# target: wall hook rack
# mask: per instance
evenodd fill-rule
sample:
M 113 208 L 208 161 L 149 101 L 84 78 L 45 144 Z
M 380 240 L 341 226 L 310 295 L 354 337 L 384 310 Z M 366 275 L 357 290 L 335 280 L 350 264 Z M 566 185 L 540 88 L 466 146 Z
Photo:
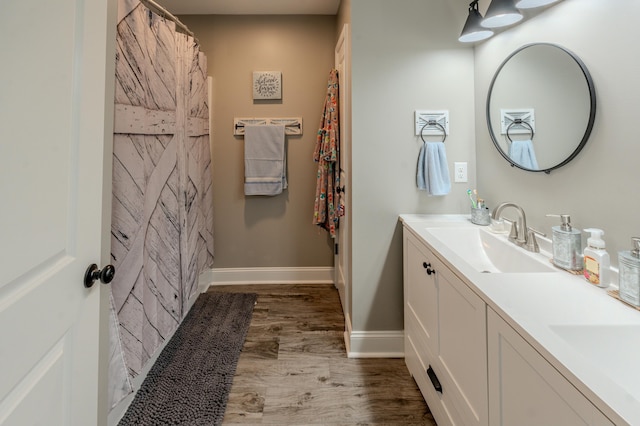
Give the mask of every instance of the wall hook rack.
M 535 112 L 533 108 L 518 109 L 513 108 L 509 109 L 500 109 L 501 119 L 501 133 L 506 135 L 509 131 L 510 134 L 526 134 L 535 132 Z
M 423 135 L 438 136 L 444 134 L 449 136 L 449 110 L 443 110 L 431 111 L 423 110 L 415 110 L 415 135 Z M 437 125 L 433 125 L 434 121 Z

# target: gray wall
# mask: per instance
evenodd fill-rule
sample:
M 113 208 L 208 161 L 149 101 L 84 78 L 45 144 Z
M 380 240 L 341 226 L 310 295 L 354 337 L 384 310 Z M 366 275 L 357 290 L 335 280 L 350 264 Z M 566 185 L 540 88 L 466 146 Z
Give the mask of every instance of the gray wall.
M 214 204 L 215 268 L 272 267 L 306 267 L 331 266 L 333 262 L 332 243 L 325 232 L 312 224 L 317 166 L 312 159 L 329 71 L 333 68 L 336 25 L 336 16 L 288 16 L 192 15 L 179 17 L 194 33 L 208 59 L 208 73 L 214 80 L 212 145 L 214 172 Z M 283 194 L 273 197 L 245 197 L 243 193 L 244 149 L 243 138 L 233 136 L 233 117 L 282 117 L 303 116 L 304 136 L 288 136 L 288 188 Z M 253 101 L 251 87 L 252 71 L 283 71 L 283 101 Z
M 402 330 L 402 242 L 398 216 L 402 213 L 459 213 L 468 211 L 466 189 L 474 187 L 475 132 L 473 58 L 473 49 L 456 42 L 467 12 L 467 3 L 454 4 L 449 0 L 400 0 L 351 0 L 352 42 L 352 259 L 353 331 Z M 452 185 L 451 194 L 443 197 L 430 197 L 416 189 L 416 164 L 421 141 L 414 131 L 414 113 L 416 109 L 448 109 L 450 113 L 450 134 L 445 143 L 451 174 L 454 161 L 469 161 L 470 183 Z
M 353 330 L 402 330 L 402 300 L 401 231 L 396 219 L 399 213 L 465 213 L 469 209 L 465 189 L 476 187 L 491 206 L 508 199 L 524 205 L 531 225 L 548 232 L 555 221 L 544 217 L 546 213 L 571 213 L 576 227 L 603 227 L 613 263 L 617 263 L 615 252 L 628 246 L 629 237 L 639 234 L 634 220 L 640 203 L 634 185 L 639 175 L 640 144 L 634 142 L 634 114 L 640 110 L 640 60 L 627 48 L 634 37 L 634 17 L 640 10 L 640 3 L 633 0 L 565 0 L 521 24 L 473 48 L 456 42 L 466 15 L 467 2 L 408 0 L 350 0 L 351 10 L 342 8 L 338 22 L 351 22 L 352 46 L 352 218 L 352 258 Z M 250 72 L 257 66 L 272 68 L 280 63 L 271 63 L 258 51 L 250 52 L 248 61 L 235 49 L 247 47 L 247 33 L 253 41 L 270 32 L 259 24 L 272 20 L 273 28 L 298 24 L 301 18 L 227 17 L 185 17 L 184 21 L 196 32 L 210 61 L 210 73 L 216 77 L 216 96 L 224 102 L 215 105 L 217 126 L 214 144 L 214 161 L 217 169 L 216 242 L 218 267 L 292 265 L 272 259 L 274 248 L 285 250 L 302 245 L 316 245 L 321 256 L 285 255 L 298 261 L 295 266 L 331 265 L 330 243 L 312 227 L 311 235 L 273 241 L 298 226 L 283 225 L 290 208 L 247 204 L 242 195 L 242 143 L 230 136 L 233 115 L 254 114 L 262 108 L 276 108 L 278 113 L 297 115 L 298 108 L 288 109 L 287 80 L 290 71 L 283 66 L 286 99 L 282 105 L 252 105 L 249 89 Z M 508 54 L 522 45 L 537 41 L 559 43 L 577 53 L 591 70 L 598 96 L 598 112 L 592 137 L 584 150 L 571 164 L 548 175 L 521 171 L 510 167 L 494 149 L 485 122 L 486 93 L 494 71 Z M 453 184 L 452 193 L 445 197 L 429 197 L 415 189 L 415 164 L 421 141 L 412 133 L 415 109 L 450 109 L 452 131 L 446 142 L 450 169 L 455 161 L 469 161 L 469 184 Z M 312 112 L 305 116 L 306 128 L 317 126 L 326 72 L 333 63 L 333 50 L 337 28 L 335 17 L 320 17 L 327 21 L 321 36 L 325 58 L 313 81 L 320 86 L 309 93 Z M 300 230 L 309 223 L 304 213 L 298 213 Z M 612 2 L 626 13 L 616 15 L 610 7 Z M 310 157 L 313 142 L 309 141 L 303 160 Z M 481 11 L 487 8 L 489 0 L 481 1 Z M 294 43 L 312 42 L 303 36 Z M 268 226 L 283 227 L 271 234 Z M 279 41 L 289 46 L 289 39 Z
M 544 217 L 548 213 L 571 213 L 573 224 L 579 228 L 596 227 L 605 230 L 605 239 L 613 264 L 617 266 L 617 251 L 630 248 L 630 237 L 640 235 L 638 184 L 640 180 L 640 144 L 636 139 L 637 114 L 640 109 L 640 61 L 632 44 L 637 36 L 637 17 L 640 12 L 640 2 L 633 0 L 566 0 L 539 14 L 534 18 L 479 45 L 476 50 L 475 70 L 476 78 L 476 98 L 478 186 L 490 203 L 511 200 L 521 204 L 526 211 L 529 224 L 548 233 L 558 220 Z M 592 135 L 585 148 L 570 164 L 547 175 L 527 172 L 510 167 L 495 150 L 490 140 L 484 116 L 486 94 L 494 71 L 508 54 L 520 46 L 532 42 L 550 42 L 560 44 L 573 51 L 583 60 L 593 76 L 598 100 L 596 120 Z

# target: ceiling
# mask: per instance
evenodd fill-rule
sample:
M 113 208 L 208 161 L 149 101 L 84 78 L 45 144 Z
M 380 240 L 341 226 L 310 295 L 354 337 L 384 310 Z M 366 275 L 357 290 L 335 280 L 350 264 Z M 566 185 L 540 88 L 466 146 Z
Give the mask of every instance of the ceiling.
M 336 15 L 341 0 L 154 0 L 174 15 L 199 14 L 250 14 L 254 15 L 271 14 L 320 15 Z

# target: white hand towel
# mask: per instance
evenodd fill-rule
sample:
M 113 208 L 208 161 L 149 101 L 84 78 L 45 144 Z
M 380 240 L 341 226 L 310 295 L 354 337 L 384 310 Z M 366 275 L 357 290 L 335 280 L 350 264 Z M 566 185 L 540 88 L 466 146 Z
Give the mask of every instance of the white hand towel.
M 445 146 L 443 142 L 425 142 L 421 148 L 419 155 L 417 173 L 417 185 L 420 190 L 426 190 L 429 195 L 438 196 L 446 195 L 450 192 L 451 186 L 446 155 Z
M 285 134 L 283 125 L 246 125 L 244 137 L 245 163 L 245 176 L 244 189 L 245 195 L 267 195 L 271 196 L 280 194 L 287 187 L 286 174 Z
M 511 142 L 509 150 L 509 156 L 513 162 L 525 168 L 535 170 L 539 169 L 533 145 L 531 140 L 516 140 Z

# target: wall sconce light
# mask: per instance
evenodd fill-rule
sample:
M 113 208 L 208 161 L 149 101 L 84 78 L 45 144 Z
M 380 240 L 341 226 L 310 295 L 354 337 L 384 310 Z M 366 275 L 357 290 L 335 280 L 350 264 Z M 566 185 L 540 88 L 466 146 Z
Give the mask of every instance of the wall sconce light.
M 559 0 L 517 0 L 515 6 L 520 9 L 524 9 L 535 8 L 548 5 L 556 2 Z
M 468 16 L 460 36 L 458 40 L 461 42 L 474 42 L 486 39 L 490 37 L 495 33 L 492 30 L 485 28 L 481 25 L 483 18 L 478 9 L 478 0 L 474 0 L 469 5 L 469 9 Z
M 492 0 L 488 8 L 484 19 L 481 24 L 484 28 L 497 28 L 511 25 L 523 19 L 522 15 L 516 8 L 513 0 Z

